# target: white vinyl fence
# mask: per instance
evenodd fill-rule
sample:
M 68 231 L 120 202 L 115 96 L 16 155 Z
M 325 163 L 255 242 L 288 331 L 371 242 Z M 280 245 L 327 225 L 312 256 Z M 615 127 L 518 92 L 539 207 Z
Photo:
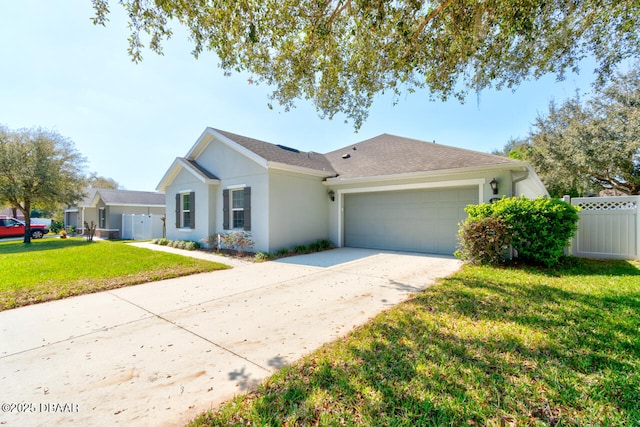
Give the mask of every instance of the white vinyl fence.
M 162 220 L 162 215 L 146 215 L 122 214 L 122 226 L 121 239 L 146 240 L 163 237 L 163 229 L 164 223 Z
M 574 256 L 592 258 L 631 259 L 640 259 L 640 218 L 638 206 L 640 202 L 640 196 L 629 196 L 625 197 L 603 197 L 575 198 L 570 200 L 572 205 L 580 207 L 579 216 L 578 231 L 572 242 L 572 252 Z

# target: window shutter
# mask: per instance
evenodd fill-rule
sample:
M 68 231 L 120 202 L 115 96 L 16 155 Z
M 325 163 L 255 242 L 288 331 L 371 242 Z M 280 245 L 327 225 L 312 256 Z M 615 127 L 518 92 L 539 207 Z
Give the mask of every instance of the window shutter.
M 229 190 L 224 188 L 223 193 L 223 229 L 225 230 L 229 230 L 229 220 L 230 222 L 229 213 Z
M 176 199 L 175 220 L 175 224 L 176 228 L 180 228 L 181 226 L 181 220 L 180 216 L 181 210 L 181 205 L 180 207 L 181 199 L 180 194 L 178 193 L 175 198 Z
M 191 192 L 190 195 L 190 228 L 193 229 L 195 228 L 195 211 L 196 207 L 195 200 L 195 192 Z
M 251 231 L 251 187 L 245 187 L 244 190 L 244 231 Z

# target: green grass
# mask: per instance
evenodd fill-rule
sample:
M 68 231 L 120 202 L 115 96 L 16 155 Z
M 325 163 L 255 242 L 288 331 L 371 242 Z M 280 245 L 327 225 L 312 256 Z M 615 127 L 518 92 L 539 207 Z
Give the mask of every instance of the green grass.
M 193 421 L 191 425 L 271 425 L 504 426 L 639 426 L 640 420 L 640 264 L 621 261 L 572 260 L 556 270 L 508 269 L 468 266 L 407 302 L 380 315 L 345 338 L 326 345 L 293 365 L 284 368 L 261 384 L 256 391 L 239 397 Z
M 100 241 L 88 242 L 84 239 L 50 239 L 34 240 L 29 246 L 17 241 L 0 242 L 0 311 L 25 305 L 153 281 L 226 268 L 224 265 L 177 255 L 129 246 L 122 242 Z

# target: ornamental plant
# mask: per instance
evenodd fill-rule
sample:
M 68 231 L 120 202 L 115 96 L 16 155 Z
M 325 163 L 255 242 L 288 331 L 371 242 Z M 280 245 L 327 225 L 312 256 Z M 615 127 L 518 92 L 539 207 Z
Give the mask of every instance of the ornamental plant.
M 473 233 L 469 231 L 480 219 L 489 218 L 497 219 L 505 224 L 510 235 L 510 243 L 521 261 L 531 264 L 541 264 L 549 267 L 555 265 L 564 254 L 564 249 L 577 230 L 578 208 L 562 200 L 546 198 L 529 199 L 522 197 L 504 198 L 491 204 L 470 205 L 465 209 L 468 215 L 460 230 L 460 249 L 457 253 L 461 258 L 471 261 L 487 259 L 487 263 L 496 264 L 495 258 L 482 255 L 496 250 L 495 236 L 502 233 L 501 229 L 497 228 L 500 222 L 481 221 L 485 228 L 481 233 Z
M 221 234 L 221 240 L 224 246 L 228 249 L 234 250 L 241 256 L 247 251 L 254 247 L 254 243 L 250 234 L 244 231 L 235 231 L 224 234 Z
M 461 226 L 458 233 L 460 241 L 463 242 L 455 253 L 456 256 L 473 264 L 484 264 L 497 265 L 503 263 L 506 259 L 506 255 L 511 243 L 511 235 L 510 228 L 503 219 L 494 217 L 469 217 Z

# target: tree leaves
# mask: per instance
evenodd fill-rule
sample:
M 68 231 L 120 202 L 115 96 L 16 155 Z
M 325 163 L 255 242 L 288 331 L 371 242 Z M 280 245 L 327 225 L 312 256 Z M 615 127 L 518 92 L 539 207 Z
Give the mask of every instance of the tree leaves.
M 82 197 L 84 188 L 83 168 L 85 160 L 76 150 L 72 141 L 56 133 L 37 128 L 13 131 L 0 127 L 0 203 L 7 204 L 19 210 L 24 214 L 26 225 L 25 243 L 29 241 L 30 212 L 33 207 L 52 209 L 59 203 L 70 203 Z
M 566 194 L 576 196 L 596 192 L 602 189 L 612 189 L 628 194 L 640 194 L 640 73 L 634 70 L 624 75 L 617 75 L 608 86 L 598 88 L 591 99 L 585 101 L 578 95 L 558 105 L 554 102 L 550 102 L 548 114 L 538 116 L 526 141 L 511 141 L 506 149 L 517 149 L 519 155 L 532 164 L 552 195 L 559 196 Z
M 142 61 L 143 36 L 148 37 L 148 48 L 162 55 L 162 42 L 172 36 L 170 21 L 187 27 L 194 44 L 193 54 L 197 56 L 207 49 L 217 55 L 224 72 L 249 72 L 259 82 L 275 86 L 271 98 L 287 109 L 294 107 L 297 99 L 312 99 L 320 115 L 330 118 L 343 113 L 358 129 L 366 118 L 374 95 L 390 90 L 397 95 L 425 88 L 432 98 L 446 99 L 452 96 L 462 99 L 469 90 L 476 91 L 491 87 L 513 87 L 528 78 L 554 72 L 561 80 L 567 70 L 576 71 L 578 62 L 589 55 L 597 59 L 600 81 L 606 81 L 621 61 L 640 55 L 640 5 L 639 1 L 569 0 L 550 1 L 544 0 L 431 0 L 205 0 L 193 1 L 171 0 L 120 0 L 130 20 L 129 53 L 134 61 Z M 109 0 L 92 0 L 95 11 L 94 23 L 105 26 L 109 12 Z

